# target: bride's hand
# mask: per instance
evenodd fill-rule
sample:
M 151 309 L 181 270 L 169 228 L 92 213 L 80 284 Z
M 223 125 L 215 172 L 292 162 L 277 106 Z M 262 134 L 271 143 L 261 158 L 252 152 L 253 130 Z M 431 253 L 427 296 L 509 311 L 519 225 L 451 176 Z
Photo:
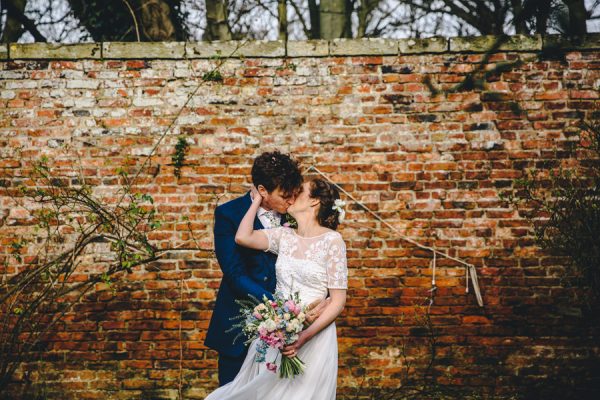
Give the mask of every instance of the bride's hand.
M 305 326 L 308 326 L 314 322 L 321 315 L 323 311 L 331 302 L 331 297 L 327 297 L 326 299 L 322 300 L 317 300 L 309 305 L 307 309 L 306 315 Z
M 262 203 L 262 197 L 257 189 L 254 185 L 252 185 L 251 190 L 251 197 L 254 202 Z
M 299 350 L 308 340 L 308 339 L 305 334 L 305 330 L 299 333 L 299 335 L 298 340 L 295 342 L 282 348 L 281 353 L 286 356 L 292 358 L 296 356 Z

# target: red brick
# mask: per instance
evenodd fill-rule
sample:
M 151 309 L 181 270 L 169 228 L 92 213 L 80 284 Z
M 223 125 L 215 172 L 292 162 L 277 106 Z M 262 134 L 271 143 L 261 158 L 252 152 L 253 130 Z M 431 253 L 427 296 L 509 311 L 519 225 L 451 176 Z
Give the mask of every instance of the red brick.
M 486 308 L 478 308 L 472 292 L 465 293 L 465 267 L 438 256 L 435 299 L 430 311 L 437 338 L 434 377 L 437 383 L 482 386 L 485 397 L 528 392 L 535 382 L 546 384 L 551 376 L 586 376 L 600 347 L 593 339 L 599 324 L 579 312 L 586 295 L 563 285 L 557 277 L 565 271 L 566 261 L 539 249 L 524 211 L 503 203 L 498 195 L 511 189 L 528 168 L 575 167 L 575 154 L 567 153 L 564 130 L 577 124 L 580 110 L 589 116 L 600 110 L 600 96 L 592 87 L 600 62 L 597 49 L 566 52 L 566 62 L 551 60 L 527 61 L 507 71 L 488 76 L 485 89 L 431 93 L 424 80 L 428 76 L 439 90 L 455 88 L 484 58 L 483 54 L 427 54 L 394 56 L 301 58 L 294 61 L 326 84 L 308 87 L 293 69 L 277 71 L 276 62 L 258 57 L 238 59 L 222 83 L 205 83 L 198 101 L 184 111 L 137 179 L 136 189 L 153 195 L 162 226 L 147 236 L 157 248 L 200 245 L 205 250 L 172 252 L 163 259 L 116 277 L 114 287 L 98 283 L 49 335 L 41 364 L 27 366 L 32 384 L 49 381 L 48 388 L 60 387 L 60 398 L 137 398 L 163 395 L 162 389 L 176 390 L 181 372 L 183 388 L 216 388 L 217 354 L 203 345 L 222 274 L 212 252 L 214 207 L 247 191 L 252 159 L 264 149 L 281 149 L 299 156 L 304 168 L 314 164 L 404 235 L 476 266 Z M 115 205 L 119 179 L 115 169 L 125 165 L 131 177 L 174 117 L 184 83 L 198 80 L 197 74 L 173 78 L 173 69 L 184 75 L 185 60 L 45 61 L 2 62 L 6 77 L 0 105 L 0 147 L 9 153 L 0 162 L 0 180 L 12 194 L 18 183 L 28 184 L 29 159 L 46 153 L 62 176 L 75 177 L 80 155 L 83 174 L 95 187 L 94 196 Z M 415 305 L 426 305 L 432 278 L 431 253 L 413 246 L 348 200 L 348 221 L 339 227 L 348 247 L 349 287 L 346 308 L 337 321 L 340 352 L 339 394 L 353 398 L 359 377 L 380 378 L 376 387 L 399 387 L 403 370 L 397 351 L 405 339 L 414 374 L 427 364 L 427 333 L 414 318 Z M 30 207 L 18 208 L 0 190 L 0 271 L 13 275 L 36 261 L 34 245 L 23 247 L 21 264 L 9 255 L 12 238 L 31 227 Z M 83 282 L 106 269 L 110 254 L 98 243 L 68 282 Z M 82 86 L 101 78 L 100 89 L 85 89 L 86 96 L 66 91 L 57 74 L 81 75 Z M 191 140 L 180 179 L 175 177 L 172 157 L 178 134 Z M 78 156 L 62 153 L 48 140 L 59 138 L 69 141 L 77 129 Z M 523 59 L 524 54 L 504 51 L 492 55 L 482 69 L 488 72 L 503 61 Z M 133 107 L 133 98 L 139 95 L 164 99 L 165 106 Z M 96 101 L 94 114 L 77 105 L 89 95 Z M 38 91 L 20 85 L 41 80 L 45 86 Z M 206 60 L 193 60 L 192 65 L 202 72 Z M 24 145 L 23 158 L 8 150 Z M 20 390 L 26 385 L 22 372 L 17 377 Z M 119 74 L 114 80 L 102 72 Z

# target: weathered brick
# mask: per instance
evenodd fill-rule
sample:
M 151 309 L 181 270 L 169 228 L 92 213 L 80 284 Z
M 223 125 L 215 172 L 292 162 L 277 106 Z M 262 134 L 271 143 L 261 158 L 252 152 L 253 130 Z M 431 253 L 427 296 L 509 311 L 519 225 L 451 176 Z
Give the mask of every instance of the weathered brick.
M 48 337 L 44 362 L 27 366 L 28 382 L 21 371 L 15 378 L 16 393 L 31 382 L 51 382 L 56 388 L 47 398 L 175 398 L 181 371 L 184 398 L 202 398 L 217 385 L 217 354 L 202 345 L 222 275 L 212 251 L 213 207 L 247 191 L 252 158 L 265 149 L 280 149 L 298 156 L 305 168 L 313 164 L 406 236 L 476 265 L 486 308 L 479 308 L 471 292 L 465 293 L 465 268 L 439 255 L 437 259 L 435 301 L 430 310 L 436 334 L 437 364 L 433 368 L 437 384 L 475 385 L 491 397 L 495 394 L 522 395 L 533 381 L 547 385 L 549 377 L 584 375 L 598 359 L 597 321 L 582 311 L 582 294 L 563 286 L 558 277 L 567 266 L 565 259 L 550 255 L 535 245 L 533 229 L 524 214 L 499 199 L 529 167 L 544 170 L 575 166 L 577 158 L 566 148 L 581 114 L 594 118 L 600 115 L 597 76 L 600 62 L 594 34 L 581 45 L 560 43 L 566 62 L 537 58 L 539 39 L 515 37 L 486 60 L 483 53 L 491 38 L 451 39 L 449 52 L 446 39 L 325 41 L 288 43 L 286 60 L 284 42 L 255 42 L 226 62 L 222 69 L 223 82 L 203 82 L 200 77 L 215 66 L 214 55 L 228 56 L 238 42 L 184 44 L 189 61 L 181 55 L 181 44 L 134 44 L 104 44 L 110 60 L 70 58 L 51 45 L 16 47 L 24 59 L 18 60 L 0 44 L 0 185 L 12 192 L 27 173 L 28 161 L 9 152 L 20 146 L 33 158 L 45 153 L 66 175 L 77 169 L 80 156 L 85 177 L 95 186 L 94 196 L 113 202 L 119 179 L 116 167 L 125 166 L 134 173 L 198 84 L 202 85 L 161 143 L 148 168 L 141 172 L 135 189 L 152 194 L 163 225 L 148 237 L 160 248 L 197 242 L 206 250 L 173 254 L 117 278 L 114 294 L 108 285 L 99 283 Z M 339 398 L 353 398 L 360 377 L 381 378 L 381 386 L 397 387 L 403 383 L 398 353 L 402 340 L 413 341 L 407 348 L 416 371 L 427 358 L 427 331 L 411 320 L 416 304 L 425 304 L 432 278 L 431 253 L 417 248 L 348 200 L 347 222 L 339 227 L 347 245 L 350 276 L 346 309 L 337 321 L 340 350 Z M 15 207 L 5 192 L 0 190 L 0 271 L 12 275 L 23 268 L 8 255 L 13 238 L 34 224 L 29 207 Z M 516 60 L 524 61 L 501 73 L 488 74 L 482 86 L 455 88 L 483 60 L 483 72 Z M 93 260 L 70 279 L 79 283 L 104 269 L 110 257 L 100 246 L 89 253 Z M 186 137 L 190 144 L 180 179 L 175 177 L 172 157 L 178 134 Z M 20 249 L 25 263 L 35 261 L 34 247 Z M 79 152 L 65 157 L 60 148 L 67 142 Z

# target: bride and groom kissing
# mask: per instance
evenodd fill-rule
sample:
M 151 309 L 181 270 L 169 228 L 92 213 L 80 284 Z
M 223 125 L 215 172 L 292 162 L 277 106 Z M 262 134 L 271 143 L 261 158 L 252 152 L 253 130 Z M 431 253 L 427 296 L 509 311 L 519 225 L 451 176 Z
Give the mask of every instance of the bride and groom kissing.
M 247 194 L 217 207 L 215 211 L 214 238 L 216 256 L 223 275 L 205 342 L 206 346 L 218 352 L 219 388 L 210 394 L 205 400 L 244 399 L 313 399 L 334 400 L 336 391 L 338 362 L 337 339 L 334 320 L 342 311 L 346 302 L 347 274 L 346 248 L 342 237 L 336 230 L 344 215 L 338 189 L 323 179 L 315 178 L 304 182 L 298 163 L 288 155 L 276 151 L 263 153 L 254 160 L 251 172 L 253 187 Z M 306 366 L 304 373 L 294 378 L 281 378 L 265 365 L 256 361 L 256 340 L 247 347 L 242 340 L 234 341 L 241 329 L 231 329 L 240 313 L 240 306 L 235 300 L 252 298 L 272 298 L 275 292 L 289 295 L 298 292 L 303 303 L 309 306 L 307 316 L 310 325 L 300 332 L 297 341 L 282 348 L 280 353 L 289 357 L 299 356 Z M 266 358 L 280 360 L 277 348 L 269 348 Z M 297 229 L 290 227 L 285 218 L 286 212 L 297 221 Z

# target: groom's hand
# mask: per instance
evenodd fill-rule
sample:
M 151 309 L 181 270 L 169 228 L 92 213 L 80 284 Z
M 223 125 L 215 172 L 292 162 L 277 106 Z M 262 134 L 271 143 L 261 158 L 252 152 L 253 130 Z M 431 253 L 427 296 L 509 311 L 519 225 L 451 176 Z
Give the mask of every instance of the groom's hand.
M 323 311 L 331 302 L 331 298 L 327 297 L 326 299 L 322 300 L 317 300 L 309 305 L 307 308 L 306 317 L 306 322 L 308 326 L 317 319 L 321 315 Z

